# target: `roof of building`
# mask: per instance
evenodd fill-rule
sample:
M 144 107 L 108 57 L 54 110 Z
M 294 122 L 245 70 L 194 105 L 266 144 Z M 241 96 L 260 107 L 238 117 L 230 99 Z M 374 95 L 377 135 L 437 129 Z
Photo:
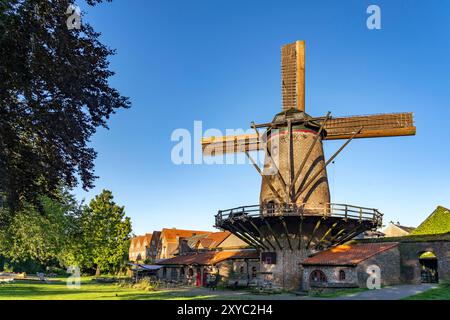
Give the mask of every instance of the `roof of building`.
M 410 234 L 410 235 L 395 237 L 385 237 L 366 239 L 361 239 L 355 240 L 359 243 L 373 243 L 400 242 L 404 243 L 411 242 L 446 242 L 450 241 L 450 232 L 442 234 L 434 234 L 414 235 Z
M 186 238 L 185 239 L 189 247 L 193 249 L 196 249 L 201 240 L 209 236 L 209 234 L 207 233 L 203 234 L 199 234 Z
M 231 250 L 229 251 L 210 251 L 177 256 L 176 257 L 163 260 L 157 262 L 158 265 L 213 265 L 222 261 L 230 259 L 258 259 L 260 254 L 255 250 Z
M 132 263 L 131 262 L 127 264 L 130 265 L 133 270 L 148 270 L 152 271 L 154 270 L 158 270 L 163 266 L 155 265 L 142 264 Z
M 414 230 L 416 229 L 413 227 L 409 227 L 401 225 L 398 223 L 390 223 L 394 226 L 408 233 L 410 233 Z
M 152 237 L 152 233 L 147 233 L 144 235 L 142 235 L 131 238 L 130 249 L 133 248 L 133 250 L 141 250 L 145 248 L 145 246 L 149 245 L 151 241 Z
M 216 232 L 209 234 L 205 237 L 201 239 L 200 240 L 200 245 L 205 249 L 214 249 L 227 238 L 231 235 L 231 233 L 227 231 L 222 231 L 224 232 Z
M 155 241 L 159 241 L 161 233 L 161 231 L 153 231 L 152 235 L 152 239 L 157 240 Z
M 410 235 L 425 235 L 442 234 L 450 232 L 450 210 L 442 206 L 438 206 L 429 217 L 418 226 Z
M 382 252 L 390 249 L 396 247 L 399 243 L 354 243 L 356 244 L 342 245 L 338 246 L 325 251 L 320 252 L 302 262 L 303 265 L 345 265 L 354 266 L 365 260 L 366 260 Z
M 212 233 L 208 231 L 188 230 L 172 228 L 171 229 L 165 228 L 163 228 L 161 232 L 161 238 L 165 238 L 167 242 L 169 242 L 176 243 L 180 237 L 187 238 L 195 235 Z

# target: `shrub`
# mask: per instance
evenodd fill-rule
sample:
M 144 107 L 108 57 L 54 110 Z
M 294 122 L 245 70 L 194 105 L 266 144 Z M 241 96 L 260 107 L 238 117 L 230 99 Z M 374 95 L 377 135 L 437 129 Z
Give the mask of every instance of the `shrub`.
M 140 280 L 133 285 L 133 288 L 142 290 L 147 291 L 155 291 L 159 288 L 160 284 L 158 281 L 152 281 L 152 280 L 148 278 L 144 278 Z

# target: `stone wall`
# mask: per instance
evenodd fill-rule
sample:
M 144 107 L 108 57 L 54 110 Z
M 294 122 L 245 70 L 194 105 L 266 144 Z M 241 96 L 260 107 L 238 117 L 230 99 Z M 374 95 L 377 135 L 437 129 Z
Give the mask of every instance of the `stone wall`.
M 401 257 L 400 263 L 401 279 L 402 282 L 415 284 L 421 282 L 419 256 L 423 253 L 429 251 L 433 252 L 436 256 L 438 261 L 438 269 L 439 281 L 441 282 L 446 279 L 450 279 L 450 241 L 431 241 L 429 242 L 401 242 L 399 246 Z
M 391 249 L 382 252 L 358 264 L 357 269 L 358 286 L 362 288 L 367 286 L 367 280 L 369 276 L 367 272 L 368 266 L 375 265 L 379 267 L 381 272 L 381 285 L 384 286 L 390 285 L 397 284 L 401 283 L 400 264 L 400 252 L 398 246 Z
M 356 267 L 348 266 L 305 266 L 303 274 L 303 290 L 309 291 L 311 289 L 310 276 L 312 272 L 316 270 L 320 270 L 326 275 L 327 279 L 327 286 L 337 288 L 354 287 L 358 285 L 358 279 L 357 274 Z M 340 280 L 340 271 L 345 272 L 345 280 Z
M 272 264 L 268 264 L 261 260 L 261 272 L 269 272 L 273 274 L 266 276 L 267 280 L 271 281 L 276 285 L 288 290 L 295 290 L 300 289 L 303 270 L 301 263 L 303 260 L 307 258 L 307 254 L 306 250 L 292 250 L 286 249 L 282 250 L 278 249 L 269 252 L 275 252 L 276 256 L 276 263 Z M 283 248 L 289 248 L 289 246 L 286 238 L 280 238 L 279 241 Z M 291 244 L 295 248 L 297 244 L 294 245 L 294 240 L 292 237 Z
M 261 260 L 261 271 L 273 273 L 271 280 L 274 284 L 289 290 L 296 290 L 302 288 L 303 269 L 302 262 L 310 255 L 316 252 L 315 246 L 328 231 L 333 224 L 338 223 L 338 226 L 328 236 L 329 239 L 337 232 L 343 228 L 350 230 L 360 225 L 359 222 L 350 220 L 344 223 L 341 219 L 331 217 L 325 220 L 322 219 L 320 226 L 316 228 L 317 222 L 320 218 L 312 216 L 304 219 L 301 236 L 299 235 L 300 221 L 299 217 L 285 217 L 284 219 L 287 225 L 289 240 L 286 236 L 283 226 L 280 222 L 271 224 L 272 231 L 278 235 L 277 238 L 283 250 L 280 250 L 277 243 L 270 230 L 262 226 L 261 229 L 264 233 L 264 237 L 275 247 L 275 250 L 267 250 L 262 252 L 275 252 L 277 258 L 276 264 L 267 264 Z
M 323 287 L 336 288 L 340 288 L 357 286 L 363 288 L 367 286 L 367 280 L 369 276 L 367 272 L 367 268 L 372 265 L 376 265 L 380 267 L 381 275 L 381 284 L 385 286 L 388 285 L 397 284 L 401 282 L 400 271 L 400 253 L 398 247 L 394 247 L 394 248 L 387 250 L 359 263 L 357 266 L 316 266 L 310 265 L 304 267 L 303 280 L 303 290 L 307 290 L 311 289 L 310 276 L 314 270 L 320 270 L 327 276 L 327 282 Z M 339 273 L 341 270 L 345 272 L 345 280 L 340 280 Z

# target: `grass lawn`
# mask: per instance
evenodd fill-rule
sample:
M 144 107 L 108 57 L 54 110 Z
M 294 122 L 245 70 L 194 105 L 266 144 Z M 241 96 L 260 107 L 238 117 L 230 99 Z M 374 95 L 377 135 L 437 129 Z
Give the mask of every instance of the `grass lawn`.
M 71 289 L 67 287 L 65 278 L 52 279 L 50 283 L 31 281 L 15 281 L 14 283 L 0 284 L 0 300 L 96 300 L 129 300 L 150 299 L 154 300 L 163 299 L 211 299 L 217 297 L 213 294 L 209 295 L 208 291 L 201 295 L 197 295 L 189 290 L 171 290 L 147 291 L 131 288 L 122 288 L 113 283 L 97 283 L 91 278 L 82 278 L 80 289 Z
M 450 300 L 450 285 L 448 284 L 444 284 L 442 285 L 441 285 L 437 288 L 428 290 L 428 291 L 415 295 L 406 298 L 403 300 Z

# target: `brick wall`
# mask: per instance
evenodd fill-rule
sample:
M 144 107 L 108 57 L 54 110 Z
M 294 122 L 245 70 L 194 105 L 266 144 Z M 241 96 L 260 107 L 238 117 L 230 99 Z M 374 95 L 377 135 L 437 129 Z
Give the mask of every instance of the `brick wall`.
M 421 280 L 420 275 L 420 269 L 419 256 L 424 252 L 431 251 L 436 255 L 438 262 L 438 269 L 439 281 L 450 279 L 450 241 L 435 241 L 433 242 L 404 242 L 400 243 L 399 248 L 401 256 L 400 264 L 401 278 L 402 282 L 407 283 L 420 283 Z

